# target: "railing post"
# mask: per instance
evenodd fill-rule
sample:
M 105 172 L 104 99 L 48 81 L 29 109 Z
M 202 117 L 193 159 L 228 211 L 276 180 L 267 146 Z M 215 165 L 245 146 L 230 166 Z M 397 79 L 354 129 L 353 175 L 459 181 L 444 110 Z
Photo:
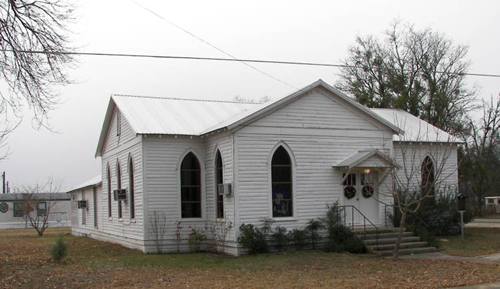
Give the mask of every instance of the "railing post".
M 343 219 L 343 225 L 345 226 L 347 225 L 346 214 L 346 207 L 344 207 L 343 210 L 343 216 L 344 214 Z
M 364 237 L 366 240 L 366 233 L 367 235 L 366 226 L 366 219 L 367 218 L 363 217 L 363 221 L 364 233 Z
M 353 230 L 354 232 L 354 207 L 351 207 L 351 216 L 352 214 L 351 219 L 352 232 Z

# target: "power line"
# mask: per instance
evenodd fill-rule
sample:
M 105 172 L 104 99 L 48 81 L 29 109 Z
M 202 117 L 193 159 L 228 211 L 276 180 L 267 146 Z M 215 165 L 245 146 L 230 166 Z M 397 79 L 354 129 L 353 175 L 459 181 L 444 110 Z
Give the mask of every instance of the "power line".
M 163 16 L 151 9 L 141 4 L 134 0 L 129 0 L 139 7 L 171 25 L 189 35 L 199 41 L 211 47 L 225 55 L 235 60 L 237 59 L 237 57 L 213 44 L 199 36 L 193 33 L 179 25 L 167 19 Z M 254 66 L 249 64 L 244 61 L 238 61 L 250 68 L 272 79 L 292 88 L 298 88 L 291 84 L 274 76 L 273 75 Z
M 251 63 L 274 64 L 308 66 L 324 67 L 347 68 L 359 68 L 359 67 L 352 65 L 328 63 L 294 61 L 275 60 L 255 59 L 230 58 L 214 57 L 189 56 L 171 55 L 134 54 L 122 53 L 83 52 L 71 51 L 50 51 L 28 50 L 15 50 L 16 53 L 44 54 L 53 55 L 69 55 L 92 56 L 115 57 L 149 58 L 162 59 L 194 60 L 205 61 L 213 61 L 234 62 Z M 500 78 L 500 74 L 480 73 L 456 73 L 441 71 L 436 71 L 436 73 L 443 74 L 456 75 Z M 2 52 L 14 52 L 13 50 L 5 49 L 1 49 Z

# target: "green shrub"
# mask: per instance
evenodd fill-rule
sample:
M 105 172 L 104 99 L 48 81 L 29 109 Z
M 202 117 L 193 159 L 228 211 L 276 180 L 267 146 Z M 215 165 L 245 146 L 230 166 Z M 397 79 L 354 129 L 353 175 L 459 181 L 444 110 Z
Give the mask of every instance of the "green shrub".
M 263 230 L 258 228 L 251 224 L 242 224 L 239 228 L 240 233 L 238 238 L 238 242 L 245 248 L 247 249 L 249 254 L 265 253 L 269 251 L 268 243 L 267 242 L 266 235 Z
M 430 201 L 424 202 L 419 210 L 415 213 L 407 214 L 406 219 L 406 229 L 415 233 L 430 243 L 435 243 L 436 237 L 437 236 L 455 235 L 460 234 L 460 215 L 458 211 L 456 198 L 454 193 L 441 193 Z M 400 216 L 399 209 L 396 207 L 392 218 L 395 226 L 399 228 Z M 471 218 L 470 214 L 466 212 L 464 216 L 464 222 L 467 223 Z M 403 204 L 407 201 L 403 200 Z
M 313 249 L 317 249 L 317 244 L 320 238 L 319 231 L 320 230 L 324 228 L 323 224 L 321 220 L 315 219 L 311 219 L 308 223 L 306 227 L 306 231 L 308 232 L 311 243 Z
M 62 235 L 56 239 L 56 240 L 54 244 L 51 249 L 51 253 L 52 259 L 56 262 L 61 262 L 67 255 L 67 247 L 66 243 L 65 243 Z
M 364 244 L 350 229 L 345 226 L 341 225 L 336 225 L 328 228 L 328 234 L 327 251 L 340 252 L 346 251 L 352 253 L 365 253 L 367 252 L 366 248 Z
M 274 230 L 271 236 L 272 240 L 273 240 L 275 248 L 279 251 L 283 251 L 286 250 L 287 246 L 288 246 L 289 240 L 286 228 L 281 226 L 277 226 Z
M 347 227 L 339 223 L 339 208 L 337 202 L 332 205 L 328 206 L 328 210 L 326 216 L 324 220 L 328 234 L 327 247 L 326 246 L 327 251 L 340 252 L 346 251 L 352 253 L 366 253 L 366 248 L 363 242 Z
M 199 252 L 201 249 L 201 243 L 205 241 L 207 238 L 205 234 L 204 233 L 193 228 L 192 227 L 190 235 L 189 236 L 188 242 L 191 252 Z
M 289 232 L 289 240 L 291 240 L 297 250 L 303 249 L 306 245 L 307 233 L 305 230 L 295 229 Z

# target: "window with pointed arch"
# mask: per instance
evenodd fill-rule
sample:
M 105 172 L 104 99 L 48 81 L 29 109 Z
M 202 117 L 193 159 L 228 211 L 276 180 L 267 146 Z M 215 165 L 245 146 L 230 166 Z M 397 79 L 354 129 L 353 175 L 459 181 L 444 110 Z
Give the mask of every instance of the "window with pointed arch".
M 112 218 L 112 196 L 111 177 L 111 173 L 109 164 L 107 164 L 107 186 L 108 208 L 108 217 Z
M 221 191 L 221 187 L 223 183 L 223 163 L 220 151 L 218 149 L 216 153 L 215 167 L 215 171 L 216 191 L 216 217 L 219 218 L 224 218 L 224 200 L 223 191 Z
M 121 170 L 119 161 L 117 161 L 116 168 L 117 187 L 117 190 L 120 191 L 122 187 L 121 184 Z M 118 200 L 118 218 L 121 219 L 122 217 L 122 204 L 121 200 Z
M 190 151 L 184 158 L 181 164 L 181 169 L 180 173 L 181 181 L 181 218 L 201 218 L 201 173 L 200 164 L 197 157 Z
M 272 185 L 272 213 L 273 217 L 289 217 L 293 216 L 293 195 L 292 162 L 290 156 L 287 151 L 283 146 L 279 146 L 275 151 L 272 157 L 271 171 Z
M 426 156 L 423 161 L 421 167 L 421 184 L 422 194 L 431 196 L 434 195 L 435 191 L 435 176 L 434 165 L 432 159 L 428 156 Z
M 135 219 L 135 194 L 134 175 L 134 171 L 133 160 L 131 156 L 130 155 L 128 162 L 128 166 L 129 186 L 129 193 L 130 217 L 131 219 Z

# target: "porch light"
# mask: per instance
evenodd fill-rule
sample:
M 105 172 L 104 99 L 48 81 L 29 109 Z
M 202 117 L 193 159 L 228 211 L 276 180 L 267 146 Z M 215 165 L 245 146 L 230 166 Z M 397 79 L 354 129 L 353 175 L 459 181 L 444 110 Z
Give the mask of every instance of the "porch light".
M 365 168 L 363 172 L 366 174 L 370 174 L 371 170 L 369 168 Z

